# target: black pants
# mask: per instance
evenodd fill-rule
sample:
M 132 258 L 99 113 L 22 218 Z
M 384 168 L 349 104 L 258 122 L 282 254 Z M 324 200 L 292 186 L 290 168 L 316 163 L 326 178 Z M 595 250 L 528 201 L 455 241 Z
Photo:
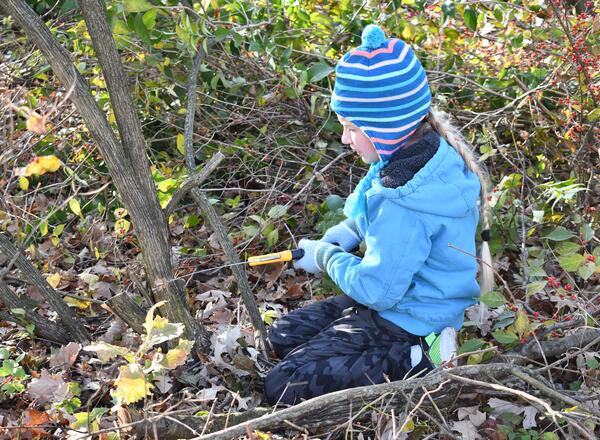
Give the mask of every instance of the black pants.
M 269 338 L 277 355 L 283 360 L 270 371 L 265 380 L 265 391 L 268 402 L 272 405 L 276 403 L 295 404 L 303 400 L 339 390 L 384 382 L 386 376 L 392 381 L 402 379 L 408 376 L 430 370 L 432 365 L 424 354 L 419 365 L 411 367 L 411 347 L 417 345 L 427 349 L 423 339 L 411 334 L 379 316 L 377 312 L 359 304 L 344 294 L 316 302 L 288 314 L 277 320 L 269 331 Z

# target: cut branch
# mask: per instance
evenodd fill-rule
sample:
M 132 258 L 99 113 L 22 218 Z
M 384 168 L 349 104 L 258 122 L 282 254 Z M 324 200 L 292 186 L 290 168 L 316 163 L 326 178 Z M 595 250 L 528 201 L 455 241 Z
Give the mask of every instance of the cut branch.
M 120 293 L 107 300 L 106 303 L 110 310 L 122 320 L 131 328 L 139 334 L 144 334 L 146 331 L 143 325 L 146 317 L 146 313 L 143 308 L 136 303 L 127 293 Z
M 27 304 L 11 291 L 10 287 L 0 280 L 0 300 L 11 313 L 3 314 L 0 319 L 14 322 L 24 327 L 29 324 L 33 324 L 34 328 L 33 333 L 39 337 L 56 343 L 61 345 L 65 345 L 72 340 L 67 331 L 62 327 L 35 312 L 29 308 Z M 24 313 L 23 317 L 13 311 L 20 308 Z
M 66 341 L 73 340 L 84 343 L 91 339 L 83 324 L 77 321 L 68 305 L 63 300 L 61 296 L 49 285 L 47 281 L 41 274 L 25 256 L 21 254 L 5 233 L 0 233 L 0 251 L 11 259 L 16 255 L 19 255 L 14 262 L 15 266 L 19 269 L 25 278 L 33 285 L 37 287 L 40 293 L 57 314 L 69 335 Z M 37 324 L 42 324 L 39 320 Z
M 182 183 L 181 187 L 175 192 L 165 209 L 165 216 L 168 217 L 172 212 L 180 201 L 192 188 L 196 188 L 202 184 L 218 166 L 225 157 L 221 152 L 217 152 L 202 169 L 199 173 L 192 175 Z

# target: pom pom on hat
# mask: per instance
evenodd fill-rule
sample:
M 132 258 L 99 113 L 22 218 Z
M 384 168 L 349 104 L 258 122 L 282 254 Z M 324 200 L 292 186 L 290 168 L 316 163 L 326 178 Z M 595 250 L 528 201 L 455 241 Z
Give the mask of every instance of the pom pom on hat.
M 368 48 L 372 49 L 376 49 L 380 47 L 384 43 L 386 36 L 384 32 L 380 27 L 376 25 L 370 24 L 363 29 L 362 36 L 362 46 Z

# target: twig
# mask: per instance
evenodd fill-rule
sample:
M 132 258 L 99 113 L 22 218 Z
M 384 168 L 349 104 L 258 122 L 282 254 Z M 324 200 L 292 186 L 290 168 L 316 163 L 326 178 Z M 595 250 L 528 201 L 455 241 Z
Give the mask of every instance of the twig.
M 182 198 L 193 188 L 200 186 L 218 166 L 225 157 L 220 151 L 213 155 L 213 156 L 210 160 L 202 169 L 199 173 L 192 175 L 182 183 L 180 187 L 173 195 L 165 209 L 165 216 L 168 217 Z
M 239 258 L 218 215 L 210 203 L 206 195 L 196 188 L 191 188 L 191 196 L 199 206 L 215 233 L 219 243 L 232 265 L 231 269 L 238 282 L 238 287 L 241 293 L 242 299 L 250 317 L 253 327 L 259 332 L 262 342 L 264 358 L 269 359 L 270 344 L 267 335 L 266 328 L 261 316 L 244 269 L 240 265 Z M 195 169 L 195 162 L 192 139 L 196 97 L 195 88 L 201 59 L 206 55 L 200 47 L 194 59 L 187 86 L 187 111 L 185 123 L 184 136 L 186 165 L 191 174 Z
M 547 386 L 540 381 L 529 375 L 520 369 L 514 368 L 510 371 L 516 376 L 533 387 L 538 389 L 548 396 L 559 400 L 569 405 L 582 408 L 589 413 L 594 415 L 600 418 L 600 411 L 593 409 L 583 402 L 581 402 L 565 395 Z

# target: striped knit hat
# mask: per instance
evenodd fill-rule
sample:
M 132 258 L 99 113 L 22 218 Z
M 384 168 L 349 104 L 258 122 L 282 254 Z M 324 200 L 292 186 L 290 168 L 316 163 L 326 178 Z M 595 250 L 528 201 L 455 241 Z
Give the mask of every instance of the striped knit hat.
M 336 67 L 336 81 L 331 102 L 332 110 L 342 117 L 350 121 L 360 128 L 372 141 L 381 159 L 386 161 L 407 142 L 409 138 L 429 111 L 431 102 L 431 93 L 425 71 L 411 48 L 402 40 L 395 38 L 387 39 L 382 29 L 375 25 L 368 25 L 362 32 L 362 45 L 344 55 Z

